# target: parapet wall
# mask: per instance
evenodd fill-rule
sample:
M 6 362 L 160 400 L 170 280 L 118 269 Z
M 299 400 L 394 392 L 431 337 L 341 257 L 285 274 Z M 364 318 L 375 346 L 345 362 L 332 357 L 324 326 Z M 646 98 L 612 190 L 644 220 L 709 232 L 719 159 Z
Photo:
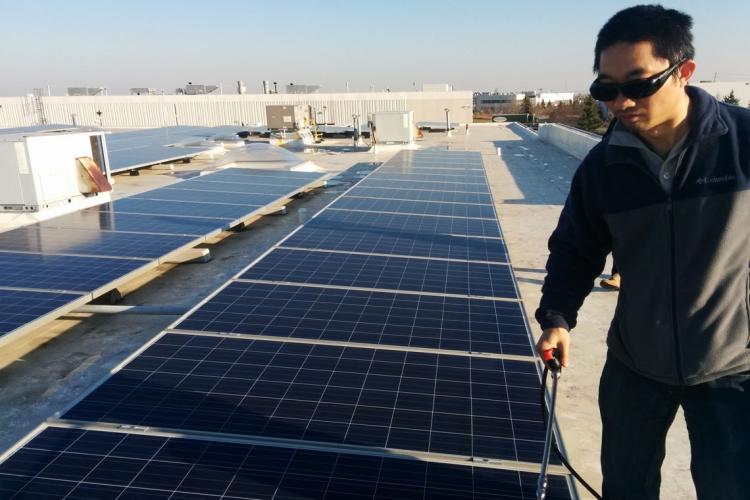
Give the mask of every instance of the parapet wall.
M 510 122 L 507 126 L 516 133 L 520 136 L 528 139 L 539 140 L 540 138 L 538 134 L 532 130 L 519 123 L 515 122 Z
M 556 146 L 571 155 L 579 159 L 583 159 L 594 146 L 600 142 L 602 137 L 559 124 L 539 124 L 538 137 L 546 143 Z

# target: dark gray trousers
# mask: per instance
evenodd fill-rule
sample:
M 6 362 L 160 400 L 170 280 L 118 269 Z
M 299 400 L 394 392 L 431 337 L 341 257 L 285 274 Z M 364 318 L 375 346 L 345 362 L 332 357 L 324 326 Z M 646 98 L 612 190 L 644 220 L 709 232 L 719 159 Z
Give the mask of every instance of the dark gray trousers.
M 609 354 L 600 380 L 599 403 L 603 427 L 601 461 L 603 476 L 603 495 L 605 499 L 658 499 L 661 478 L 660 471 L 665 452 L 665 437 L 679 406 L 683 408 L 688 430 L 691 448 L 691 471 L 699 500 L 750 500 L 750 372 L 728 376 L 706 383 L 688 387 L 666 385 L 636 374 Z

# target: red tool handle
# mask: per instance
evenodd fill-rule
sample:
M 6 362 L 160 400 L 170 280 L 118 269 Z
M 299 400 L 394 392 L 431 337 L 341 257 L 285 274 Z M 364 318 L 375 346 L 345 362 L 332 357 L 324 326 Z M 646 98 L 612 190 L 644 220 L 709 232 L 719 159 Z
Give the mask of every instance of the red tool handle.
M 548 368 L 552 371 L 559 371 L 562 367 L 560 360 L 560 352 L 556 349 L 553 348 L 542 351 L 542 358 Z

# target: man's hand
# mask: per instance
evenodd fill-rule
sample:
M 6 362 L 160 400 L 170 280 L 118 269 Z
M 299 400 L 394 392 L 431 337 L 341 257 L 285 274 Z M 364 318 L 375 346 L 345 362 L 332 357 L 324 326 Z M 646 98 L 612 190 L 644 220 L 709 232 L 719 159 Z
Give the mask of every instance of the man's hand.
M 570 340 L 570 334 L 567 329 L 558 327 L 544 330 L 536 346 L 539 355 L 542 356 L 543 351 L 556 348 L 558 349 L 561 356 L 561 362 L 562 366 L 567 368 L 568 364 L 568 356 Z

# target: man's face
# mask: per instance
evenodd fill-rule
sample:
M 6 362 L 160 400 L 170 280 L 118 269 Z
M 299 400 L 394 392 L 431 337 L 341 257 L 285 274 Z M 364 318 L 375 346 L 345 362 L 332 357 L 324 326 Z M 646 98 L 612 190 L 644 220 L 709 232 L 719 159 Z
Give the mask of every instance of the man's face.
M 606 106 L 627 128 L 636 133 L 647 131 L 668 123 L 679 115 L 679 104 L 685 97 L 685 80 L 671 76 L 656 93 L 648 97 L 639 99 L 631 99 L 619 94 L 615 100 L 605 102 Z M 660 73 L 671 66 L 670 61 L 655 57 L 651 42 L 624 43 L 620 42 L 601 51 L 599 63 L 599 80 L 603 83 L 619 83 L 651 77 Z M 674 74 L 679 76 L 679 68 Z

